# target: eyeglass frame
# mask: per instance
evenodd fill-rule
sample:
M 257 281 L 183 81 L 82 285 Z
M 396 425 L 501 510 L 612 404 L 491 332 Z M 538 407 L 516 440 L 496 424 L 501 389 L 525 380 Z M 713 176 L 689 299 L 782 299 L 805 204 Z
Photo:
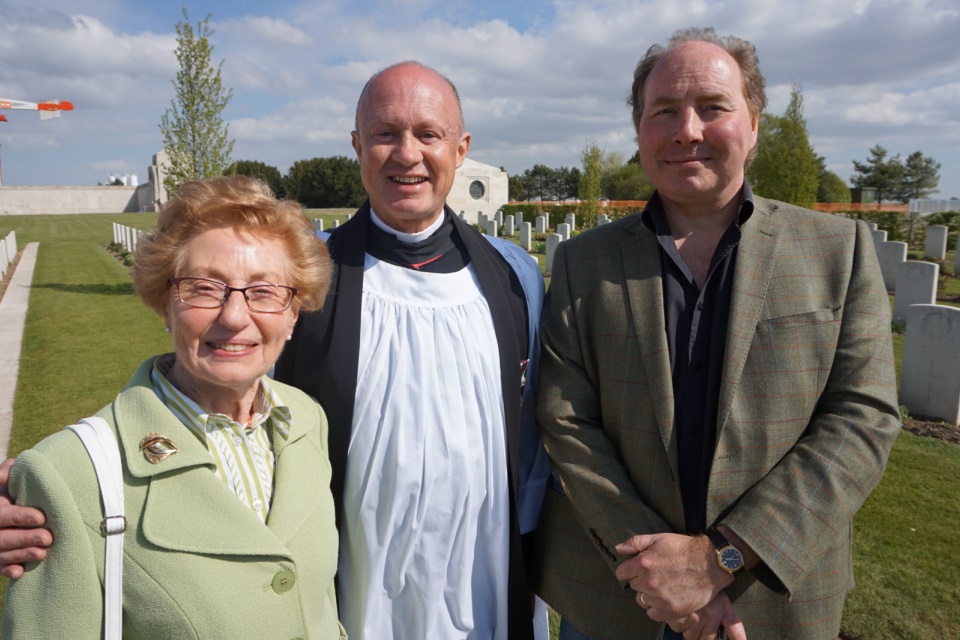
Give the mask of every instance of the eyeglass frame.
M 234 292 L 240 292 L 246 304 L 248 310 L 253 313 L 277 314 L 282 313 L 291 307 L 298 291 L 295 287 L 271 283 L 262 283 L 245 287 L 232 287 L 221 281 L 209 278 L 199 277 L 176 277 L 169 280 L 176 292 L 180 302 L 193 308 L 208 309 L 216 309 L 224 307 L 230 296 Z M 187 280 L 199 280 L 214 283 L 224 287 L 225 292 L 217 306 L 205 307 L 195 305 L 183 300 L 179 287 L 180 283 Z M 263 286 L 271 286 L 289 290 L 291 295 L 286 305 L 281 309 L 274 311 L 268 311 L 255 309 L 250 306 L 250 301 L 247 295 L 246 291 Z

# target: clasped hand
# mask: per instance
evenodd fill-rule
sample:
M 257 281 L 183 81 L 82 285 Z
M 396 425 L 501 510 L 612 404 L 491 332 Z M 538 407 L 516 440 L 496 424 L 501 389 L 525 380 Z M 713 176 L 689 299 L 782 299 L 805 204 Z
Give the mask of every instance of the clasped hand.
M 745 630 L 728 597 L 721 589 L 733 583 L 733 577 L 717 565 L 714 547 L 706 536 L 693 536 L 665 533 L 636 536 L 618 545 L 615 550 L 622 555 L 636 554 L 619 565 L 616 571 L 617 579 L 628 583 L 637 594 L 637 600 L 652 620 L 666 623 L 675 631 L 683 633 L 685 640 L 714 640 L 721 625 L 731 640 L 746 640 Z

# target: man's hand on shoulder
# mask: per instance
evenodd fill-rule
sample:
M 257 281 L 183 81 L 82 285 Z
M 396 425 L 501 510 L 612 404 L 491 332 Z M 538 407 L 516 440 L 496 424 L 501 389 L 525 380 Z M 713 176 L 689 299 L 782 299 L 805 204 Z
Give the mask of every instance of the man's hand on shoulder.
M 45 517 L 42 511 L 31 508 L 17 506 L 7 491 L 10 470 L 16 459 L 7 459 L 0 466 L 0 575 L 14 579 L 19 578 L 23 573 L 23 567 L 21 563 L 45 559 L 48 546 L 53 543 L 53 536 L 49 530 L 41 528 L 45 523 Z
M 714 599 L 721 590 L 733 582 L 733 577 L 717 565 L 715 548 L 706 536 L 691 536 L 669 533 L 636 536 L 616 546 L 616 551 L 621 554 L 634 556 L 620 564 L 616 571 L 617 579 L 628 583 L 637 593 L 638 604 L 648 606 L 661 616 L 660 621 L 687 616 L 703 608 Z

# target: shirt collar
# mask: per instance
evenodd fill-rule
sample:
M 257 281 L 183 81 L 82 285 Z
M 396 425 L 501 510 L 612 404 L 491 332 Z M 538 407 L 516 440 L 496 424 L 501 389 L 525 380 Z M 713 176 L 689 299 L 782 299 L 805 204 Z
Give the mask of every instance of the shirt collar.
M 207 430 L 224 421 L 233 422 L 231 418 L 223 414 L 211 414 L 174 386 L 167 378 L 176 358 L 173 353 L 156 358 L 151 375 L 151 381 L 154 391 L 159 398 L 174 414 L 178 419 L 205 443 Z M 259 390 L 254 401 L 253 414 L 248 430 L 252 430 L 262 425 L 267 429 L 271 428 L 285 440 L 289 437 L 291 422 L 291 413 L 289 407 L 285 405 L 264 376 L 260 380 Z
M 660 235 L 672 235 L 666 220 L 662 202 L 659 194 L 656 190 L 647 203 L 641 214 L 642 221 L 649 229 Z M 744 180 L 739 206 L 738 214 L 732 226 L 741 227 L 753 214 L 755 206 L 753 194 L 748 182 Z

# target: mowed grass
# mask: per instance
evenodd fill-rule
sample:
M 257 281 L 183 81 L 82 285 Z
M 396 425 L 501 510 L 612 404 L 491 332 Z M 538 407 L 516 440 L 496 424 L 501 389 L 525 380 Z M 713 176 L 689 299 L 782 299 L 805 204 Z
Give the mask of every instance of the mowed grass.
M 20 247 L 31 241 L 41 242 L 25 332 L 10 451 L 12 455 L 81 417 L 88 416 L 111 400 L 143 359 L 171 348 L 161 320 L 141 303 L 131 288 L 127 270 L 101 247 L 112 240 L 111 221 L 146 230 L 154 224 L 154 214 L 0 217 L 0 237 L 15 229 Z M 843 626 L 845 635 L 856 640 L 960 639 L 960 545 L 956 544 L 960 523 L 960 500 L 956 499 L 960 478 L 960 447 L 903 433 L 895 445 L 884 479 L 855 518 L 855 561 L 857 586 L 848 599 Z M 327 228 L 349 210 L 308 212 L 308 217 L 323 217 Z M 903 336 L 893 337 L 898 371 L 902 356 Z M 960 281 L 950 279 L 951 291 Z

